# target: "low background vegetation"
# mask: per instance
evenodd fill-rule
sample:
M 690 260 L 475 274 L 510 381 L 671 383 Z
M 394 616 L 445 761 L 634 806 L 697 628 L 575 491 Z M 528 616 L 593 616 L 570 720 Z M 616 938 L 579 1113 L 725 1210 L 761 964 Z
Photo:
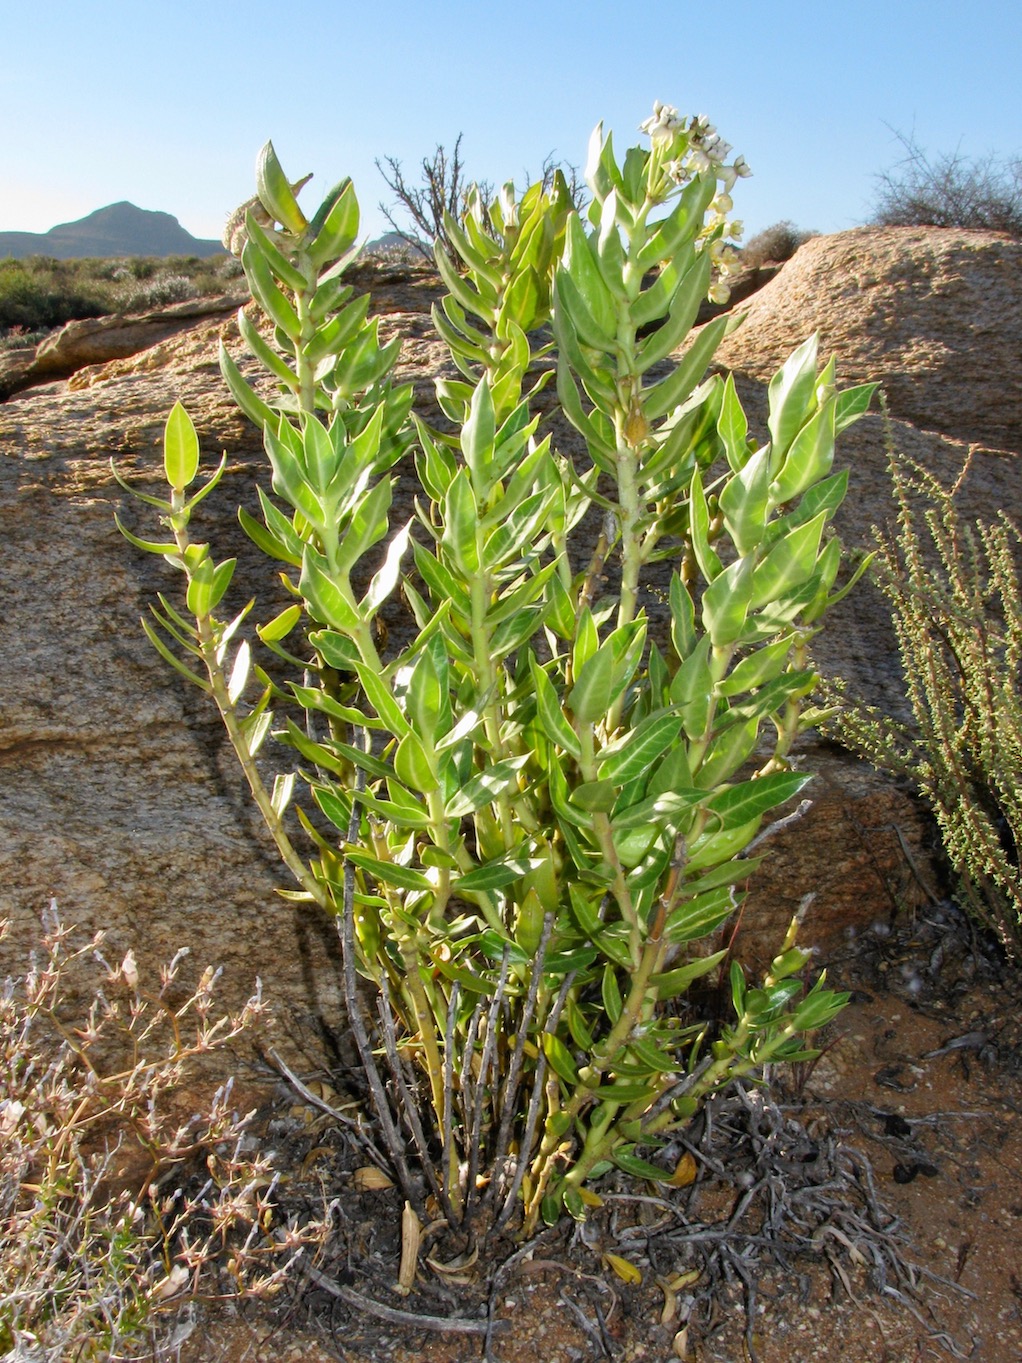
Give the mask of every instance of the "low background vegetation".
M 879 225 L 951 227 L 1005 232 L 1022 240 L 1022 156 L 1001 157 L 967 157 L 957 150 L 930 158 L 913 137 L 897 134 L 906 155 L 899 163 L 879 176 L 872 222 Z
M 146 257 L 58 259 L 41 256 L 0 259 L 0 331 L 7 331 L 7 345 L 30 343 L 31 335 L 73 320 L 144 311 L 193 298 L 222 293 L 237 286 L 244 276 L 239 262 L 226 255 L 208 258 L 190 257 Z

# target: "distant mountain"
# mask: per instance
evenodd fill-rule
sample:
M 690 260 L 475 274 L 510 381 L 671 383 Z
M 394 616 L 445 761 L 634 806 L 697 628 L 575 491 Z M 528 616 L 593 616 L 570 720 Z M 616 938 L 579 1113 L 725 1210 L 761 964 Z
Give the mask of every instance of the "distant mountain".
M 124 201 L 100 209 L 77 221 L 60 224 L 41 234 L 14 231 L 0 232 L 0 257 L 24 258 L 33 254 L 63 259 L 86 257 L 152 256 L 161 257 L 176 255 L 206 257 L 224 253 L 224 246 L 218 241 L 194 238 L 170 213 L 144 210 Z

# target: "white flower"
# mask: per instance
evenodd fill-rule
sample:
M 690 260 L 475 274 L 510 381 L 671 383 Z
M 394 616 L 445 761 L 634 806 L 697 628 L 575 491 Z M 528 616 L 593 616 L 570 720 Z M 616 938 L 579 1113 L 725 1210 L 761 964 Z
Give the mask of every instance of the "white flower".
M 711 166 L 711 162 L 709 156 L 703 151 L 695 148 L 691 153 L 688 159 L 688 167 L 693 174 L 701 174 L 710 170 Z
M 136 959 L 133 950 L 129 949 L 122 960 L 120 971 L 128 987 L 133 990 L 137 989 L 139 981 Z
M 24 1104 L 14 1099 L 8 1099 L 0 1104 L 0 1133 L 5 1141 L 10 1140 L 26 1110 Z
M 730 289 L 724 282 L 718 281 L 711 286 L 708 292 L 708 297 L 711 302 L 722 305 L 728 303 L 730 299 Z
M 716 196 L 711 205 L 712 211 L 725 215 L 733 208 L 733 201 L 730 195 L 726 193 L 721 193 Z
M 642 123 L 639 130 L 648 135 L 653 143 L 669 140 L 673 138 L 678 131 L 684 129 L 684 122 L 679 116 L 677 108 L 655 100 L 653 115 Z
M 736 241 L 740 240 L 744 232 L 744 224 L 743 220 L 733 220 L 729 225 L 728 233 L 732 240 Z
M 739 155 L 734 161 L 733 168 L 737 176 L 744 178 L 751 176 L 753 172 L 743 156 Z

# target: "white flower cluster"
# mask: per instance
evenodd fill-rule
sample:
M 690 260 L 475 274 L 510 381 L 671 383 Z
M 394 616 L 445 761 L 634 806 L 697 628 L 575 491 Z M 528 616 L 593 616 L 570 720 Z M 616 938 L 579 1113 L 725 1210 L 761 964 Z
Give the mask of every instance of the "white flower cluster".
M 727 196 L 737 180 L 753 173 L 742 155 L 730 164 L 726 164 L 733 147 L 722 139 L 715 127 L 704 114 L 696 115 L 686 122 L 675 107 L 655 101 L 653 115 L 640 125 L 640 130 L 649 136 L 654 148 L 673 153 L 665 166 L 676 183 L 684 185 L 696 175 L 712 171 L 723 186 L 722 196 Z
M 655 101 L 653 114 L 639 128 L 650 137 L 654 154 L 663 158 L 663 168 L 674 185 L 683 186 L 697 176 L 712 173 L 722 186 L 711 203 L 702 238 L 708 242 L 714 265 L 714 283 L 709 292 L 710 300 L 724 304 L 729 298 L 728 277 L 738 272 L 740 265 L 738 254 L 727 242 L 740 240 L 743 230 L 743 222 L 727 218 L 734 206 L 730 191 L 738 179 L 747 177 L 753 173 L 742 155 L 727 164 L 732 149 L 705 115 L 695 115 L 686 122 L 675 107 Z

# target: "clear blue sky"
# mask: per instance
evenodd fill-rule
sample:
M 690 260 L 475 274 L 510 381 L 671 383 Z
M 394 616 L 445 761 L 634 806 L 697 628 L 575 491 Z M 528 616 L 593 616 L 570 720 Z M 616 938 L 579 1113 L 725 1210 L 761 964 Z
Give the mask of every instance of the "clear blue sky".
M 847 4 L 790 0 L 709 4 L 576 0 L 358 0 L 53 0 L 14 4 L 0 3 L 0 230 L 42 231 L 118 200 L 173 213 L 195 236 L 219 236 L 226 214 L 251 193 L 255 153 L 268 137 L 293 178 L 312 169 L 317 177 L 302 198 L 311 205 L 342 175 L 353 176 L 370 236 L 385 228 L 376 203 L 388 195 L 374 158 L 396 155 L 411 172 L 439 141 L 451 145 L 460 130 L 468 172 L 498 182 L 539 167 L 547 152 L 581 165 L 590 129 L 602 118 L 623 149 L 656 99 L 708 115 L 755 171 L 735 188 L 736 215 L 744 218 L 748 235 L 782 218 L 826 233 L 853 226 L 868 216 L 876 175 L 903 155 L 891 128 L 913 135 L 930 153 L 959 149 L 968 156 L 1022 154 L 1022 4 L 1005 0 L 855 0 Z

